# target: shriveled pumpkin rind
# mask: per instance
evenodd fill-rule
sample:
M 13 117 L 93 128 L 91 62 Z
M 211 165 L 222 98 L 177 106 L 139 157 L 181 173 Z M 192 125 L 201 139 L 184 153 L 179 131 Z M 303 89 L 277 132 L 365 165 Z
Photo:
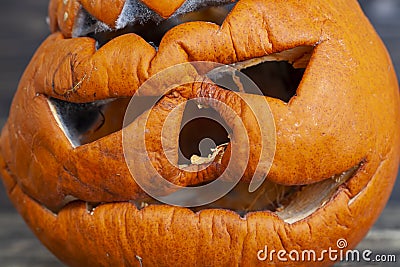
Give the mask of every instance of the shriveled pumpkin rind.
M 326 3 L 315 3 L 300 7 L 294 2 L 288 1 L 272 10 L 274 2 L 240 1 L 221 27 L 206 22 L 192 22 L 174 28 L 163 38 L 158 52 L 140 37 L 134 34 L 128 34 L 112 40 L 99 50 L 95 49 L 95 41 L 90 38 L 65 39 L 59 32 L 51 35 L 38 50 L 21 81 L 5 131 L 23 133 L 23 138 L 17 135 L 4 135 L 2 139 L 3 152 L 10 169 L 16 174 L 23 189 L 40 202 L 49 207 L 59 207 L 69 193 L 86 201 L 103 202 L 127 200 L 139 195 L 140 190 L 131 178 L 123 160 L 122 146 L 117 145 L 121 139 L 121 131 L 89 144 L 73 149 L 57 126 L 43 94 L 72 102 L 84 102 L 110 98 L 131 96 L 148 77 L 169 66 L 191 60 L 218 61 L 224 63 L 231 63 L 291 48 L 300 45 L 315 45 L 314 53 L 296 94 L 287 105 L 278 99 L 267 98 L 276 121 L 277 141 L 275 158 L 268 178 L 275 182 L 289 185 L 316 182 L 330 177 L 362 162 L 367 162 L 366 168 L 373 172 L 380 162 L 378 155 L 385 155 L 389 145 L 394 143 L 398 135 L 398 96 L 397 83 L 393 70 L 387 72 L 387 66 L 392 66 L 382 43 L 364 18 L 360 17 L 360 9 L 351 2 L 339 2 L 335 11 Z M 367 184 L 367 180 L 352 182 L 352 193 L 356 194 Z M 47 157 L 54 160 L 53 169 L 40 161 Z M 32 148 L 41 152 L 40 156 L 24 153 Z M 256 20 L 249 20 L 244 17 L 250 9 Z M 297 15 L 289 19 L 286 15 L 289 10 Z M 369 36 L 370 43 L 365 43 L 364 36 Z M 60 141 L 55 141 L 54 136 L 59 136 Z

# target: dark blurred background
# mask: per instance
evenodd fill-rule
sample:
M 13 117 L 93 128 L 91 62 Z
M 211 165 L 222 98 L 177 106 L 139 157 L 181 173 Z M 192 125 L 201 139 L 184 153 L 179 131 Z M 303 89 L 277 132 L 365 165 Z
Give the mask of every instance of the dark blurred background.
M 0 25 L 3 25 L 0 34 L 0 129 L 4 125 L 13 95 L 18 86 L 18 81 L 35 50 L 49 33 L 46 21 L 48 0 L 28 0 L 20 1 L 0 0 Z M 56 260 L 43 248 L 37 243 L 39 247 L 33 253 L 28 246 L 37 242 L 26 228 L 8 200 L 2 184 L 0 182 L 0 223 L 9 222 L 10 230 L 5 234 L 0 231 L 0 266 L 56 266 Z M 398 78 L 400 76 L 400 0 L 359 0 L 362 7 L 386 45 L 392 57 Z M 39 255 L 43 257 L 42 261 L 31 261 L 25 265 L 13 264 L 12 252 L 8 252 L 2 243 L 7 238 L 11 239 L 14 237 L 23 243 L 22 250 L 33 258 Z M 400 203 L 400 179 L 398 179 L 390 200 L 388 207 L 398 207 Z M 389 217 L 392 213 L 386 210 L 378 223 L 386 220 L 385 216 Z M 400 228 L 399 224 L 393 225 L 398 231 Z M 13 251 L 18 255 L 18 245 Z M 397 246 L 396 251 L 400 250 Z

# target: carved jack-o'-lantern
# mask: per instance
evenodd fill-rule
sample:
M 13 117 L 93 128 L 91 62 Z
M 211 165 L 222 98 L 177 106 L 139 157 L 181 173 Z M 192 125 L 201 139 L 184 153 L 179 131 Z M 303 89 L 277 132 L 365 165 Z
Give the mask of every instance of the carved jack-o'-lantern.
M 39 239 L 62 261 L 73 266 L 179 266 L 248 266 L 268 264 L 306 264 L 298 259 L 286 256 L 287 263 L 265 250 L 314 251 L 318 258 L 307 261 L 307 266 L 332 264 L 332 259 L 319 257 L 325 249 L 351 249 L 362 239 L 383 208 L 392 189 L 399 162 L 400 135 L 399 92 L 393 67 L 384 46 L 363 14 L 356 1 L 188 0 L 165 1 L 139 0 L 96 1 L 52 0 L 49 7 L 51 34 L 37 51 L 22 78 L 0 140 L 1 173 L 12 201 Z M 192 187 L 212 183 L 234 163 L 228 177 L 241 179 L 236 186 L 222 198 L 197 207 L 184 207 L 164 204 L 145 192 L 134 176 L 158 187 L 140 160 L 129 162 L 124 158 L 123 129 L 140 124 L 145 126 L 144 138 L 149 162 L 164 179 L 179 186 Z M 236 71 L 226 71 L 219 65 L 214 69 L 193 68 L 189 72 L 202 79 L 161 93 L 156 88 L 141 95 L 129 124 L 124 125 L 124 116 L 132 97 L 142 85 L 167 69 L 182 63 L 197 61 L 230 65 Z M 274 129 L 273 139 L 266 146 L 273 146 L 273 161 L 259 173 L 256 167 L 267 160 L 259 145 L 263 128 Z M 264 126 L 256 115 L 264 100 L 275 122 Z M 186 113 L 198 112 L 220 118 L 221 124 L 201 116 L 184 124 Z M 260 174 L 266 180 L 253 193 L 247 190 L 250 180 Z M 253 94 L 238 73 L 243 73 L 257 85 L 261 93 Z M 243 166 L 240 156 L 243 139 L 248 141 L 248 158 Z M 205 153 L 196 150 L 204 138 L 214 140 Z M 163 127 L 169 138 L 165 149 L 161 132 Z M 220 86 L 218 77 L 231 82 L 232 86 Z M 245 139 L 238 131 L 239 123 L 248 135 Z M 243 173 L 235 175 L 235 165 L 244 167 Z M 150 108 L 146 100 L 159 97 Z M 135 146 L 135 134 L 131 132 L 130 139 Z

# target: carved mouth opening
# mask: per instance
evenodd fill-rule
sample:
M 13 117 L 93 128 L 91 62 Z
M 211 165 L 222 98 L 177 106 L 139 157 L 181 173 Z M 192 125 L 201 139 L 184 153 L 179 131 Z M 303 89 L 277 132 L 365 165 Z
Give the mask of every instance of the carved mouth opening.
M 86 10 L 82 9 L 76 27 L 75 25 L 73 36 L 76 37 L 91 37 L 97 41 L 97 49 L 99 49 L 111 40 L 119 36 L 130 33 L 134 33 L 140 36 L 150 44 L 157 49 L 164 35 L 171 29 L 176 26 L 187 22 L 200 21 L 204 21 L 222 25 L 223 22 L 236 3 L 231 3 L 218 6 L 211 6 L 201 7 L 194 11 L 186 13 L 177 14 L 167 19 L 163 19 L 145 6 L 139 7 L 144 10 L 141 14 L 146 14 L 150 18 L 139 18 L 135 21 L 133 18 L 127 20 L 134 20 L 124 24 L 124 27 L 114 30 L 110 29 L 107 25 L 103 24 L 89 14 Z
M 248 184 L 240 181 L 227 195 L 214 202 L 204 206 L 192 208 L 193 212 L 199 212 L 206 209 L 226 209 L 234 211 L 244 218 L 249 212 L 264 211 L 268 211 L 272 212 L 286 222 L 291 224 L 301 220 L 307 217 L 328 203 L 335 195 L 338 191 L 340 187 L 344 186 L 351 178 L 355 176 L 364 163 L 363 161 L 358 164 L 343 172 L 335 175 L 322 181 L 313 184 L 296 186 L 286 186 L 277 184 L 267 180 L 263 184 L 262 186 L 252 193 L 248 193 Z M 138 209 L 142 209 L 150 205 L 164 205 L 153 199 L 149 198 L 138 201 L 129 201 L 134 204 Z

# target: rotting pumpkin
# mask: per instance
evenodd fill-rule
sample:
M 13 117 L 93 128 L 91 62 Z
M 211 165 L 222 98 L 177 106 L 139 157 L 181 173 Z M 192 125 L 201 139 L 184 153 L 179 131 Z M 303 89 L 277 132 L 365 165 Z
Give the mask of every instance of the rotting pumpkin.
M 38 238 L 62 261 L 71 266 L 151 266 L 237 266 L 252 266 L 269 264 L 318 266 L 333 264 L 328 257 L 321 260 L 280 262 L 276 256 L 266 263 L 256 256 L 265 246 L 276 251 L 315 251 L 317 256 L 330 247 L 335 248 L 337 240 L 345 239 L 352 249 L 363 237 L 381 212 L 390 194 L 399 164 L 400 144 L 399 90 L 392 64 L 383 44 L 365 17 L 356 1 L 284 1 L 254 0 L 164 1 L 103 1 L 51 0 L 49 7 L 50 26 L 53 33 L 41 45 L 22 77 L 0 140 L 1 173 L 11 200 Z M 121 129 L 125 109 L 136 90 L 149 78 L 168 67 L 189 61 L 208 61 L 242 66 L 243 71 L 259 85 L 271 109 L 276 125 L 276 152 L 266 182 L 254 193 L 246 193 L 246 174 L 234 190 L 217 202 L 191 209 L 162 204 L 147 196 L 131 177 L 123 156 Z M 196 128 L 208 129 L 221 145 L 207 174 L 179 180 L 182 186 L 192 186 L 215 179 L 229 157 L 229 134 L 203 119 Z M 235 93 L 211 83 L 193 94 L 200 94 L 202 90 L 235 108 Z M 179 137 L 183 154 L 194 154 L 189 137 L 197 133 L 190 129 Z M 161 100 L 172 103 L 189 98 L 186 92 L 175 91 Z

